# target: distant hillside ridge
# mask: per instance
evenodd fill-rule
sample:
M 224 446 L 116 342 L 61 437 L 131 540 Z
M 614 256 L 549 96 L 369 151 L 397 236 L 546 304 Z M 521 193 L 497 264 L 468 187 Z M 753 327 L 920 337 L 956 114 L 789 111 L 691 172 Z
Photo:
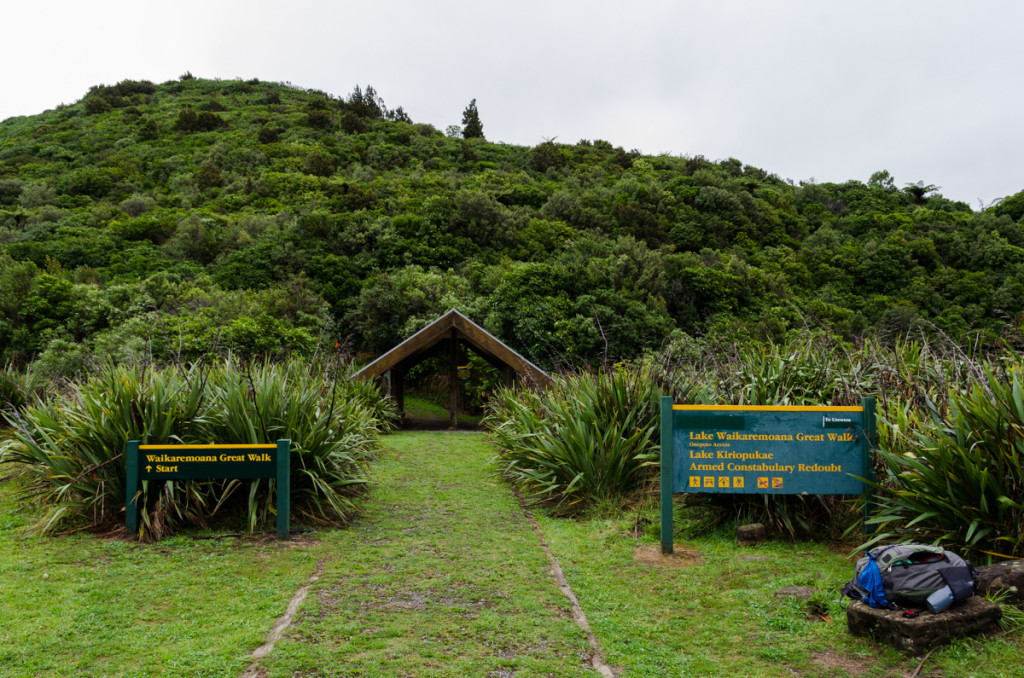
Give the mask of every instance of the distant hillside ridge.
M 864 181 L 795 184 L 735 159 L 642 155 L 601 140 L 519 146 L 486 141 L 487 109 L 467 101 L 463 128 L 416 123 L 402 107 L 389 108 L 372 86 L 357 87 L 345 97 L 259 80 L 207 80 L 186 75 L 163 84 L 130 80 L 92 87 L 80 101 L 45 113 L 0 121 L 0 361 L 71 375 L 109 361 L 188 361 L 226 354 L 276 357 L 333 350 L 368 355 L 383 352 L 452 307 L 458 309 L 543 368 L 602 365 L 693 342 L 728 346 L 819 333 L 855 344 L 867 336 L 890 342 L 906 336 L 947 340 L 988 349 L 1021 348 L 1024 311 L 1024 190 L 981 212 L 942 197 L 935 185 L 902 184 L 882 169 Z

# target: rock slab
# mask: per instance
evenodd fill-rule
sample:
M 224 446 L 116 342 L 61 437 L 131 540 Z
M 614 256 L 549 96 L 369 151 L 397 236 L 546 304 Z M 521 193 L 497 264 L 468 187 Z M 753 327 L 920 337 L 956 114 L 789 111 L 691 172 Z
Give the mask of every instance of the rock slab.
M 814 588 L 805 586 L 789 586 L 776 591 L 776 597 L 792 597 L 803 602 L 809 602 L 814 595 L 816 591 Z
M 852 601 L 847 609 L 847 626 L 853 635 L 871 637 L 877 642 L 890 645 L 903 652 L 918 654 L 936 646 L 949 643 L 952 639 L 974 635 L 987 631 L 1002 617 L 1001 607 L 980 596 L 973 596 L 963 603 L 954 606 L 939 614 L 922 611 L 914 618 L 904 618 L 901 610 L 875 609 L 860 601 Z
M 978 594 L 991 593 L 997 595 L 1002 594 L 1006 596 L 1004 602 L 1016 605 L 1024 604 L 1024 560 L 1012 560 L 997 564 L 978 567 L 979 579 Z
M 751 523 L 753 524 L 742 525 L 738 526 L 736 532 L 738 543 L 741 546 L 755 545 L 766 542 L 768 538 L 766 526 L 760 523 Z

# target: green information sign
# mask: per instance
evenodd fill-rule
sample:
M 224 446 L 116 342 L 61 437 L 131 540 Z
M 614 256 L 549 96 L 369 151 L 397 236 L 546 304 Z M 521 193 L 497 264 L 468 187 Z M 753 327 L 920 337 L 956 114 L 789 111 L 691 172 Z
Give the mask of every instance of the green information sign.
M 875 436 L 874 399 L 864 399 L 859 407 L 810 406 L 730 406 L 674 405 L 668 396 L 661 400 L 662 551 L 672 553 L 672 494 L 677 493 L 812 494 L 863 494 L 866 488 L 861 478 L 872 478 L 871 446 Z
M 255 444 L 239 445 L 221 444 L 199 445 L 143 445 L 136 441 L 128 441 L 126 448 L 126 525 L 129 535 L 138 532 L 138 511 L 139 483 L 154 480 L 202 480 L 228 478 L 237 479 L 275 478 L 277 494 L 277 530 L 279 538 L 288 539 L 290 516 L 290 440 L 280 440 L 275 444 Z

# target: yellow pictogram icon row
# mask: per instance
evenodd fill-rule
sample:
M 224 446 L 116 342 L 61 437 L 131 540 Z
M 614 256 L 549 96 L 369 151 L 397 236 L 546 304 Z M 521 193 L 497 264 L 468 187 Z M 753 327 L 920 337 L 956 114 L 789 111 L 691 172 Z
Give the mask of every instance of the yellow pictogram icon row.
M 739 488 L 744 488 L 744 476 L 701 476 L 691 475 L 689 478 L 689 487 L 696 489 L 702 488 L 707 489 L 716 488 L 720 489 Z M 757 489 L 783 489 L 783 479 L 779 477 L 757 477 Z

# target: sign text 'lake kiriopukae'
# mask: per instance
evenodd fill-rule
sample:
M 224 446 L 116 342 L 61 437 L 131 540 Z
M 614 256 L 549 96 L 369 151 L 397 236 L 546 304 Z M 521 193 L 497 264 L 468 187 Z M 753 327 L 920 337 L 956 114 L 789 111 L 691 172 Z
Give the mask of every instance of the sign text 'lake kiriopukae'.
M 668 397 L 662 399 L 662 551 L 671 552 L 671 498 L 673 493 L 837 494 L 861 494 L 866 490 L 862 478 L 871 478 L 871 443 L 875 432 L 873 399 L 864 399 L 861 406 L 849 407 L 817 406 L 742 406 L 674 405 Z

